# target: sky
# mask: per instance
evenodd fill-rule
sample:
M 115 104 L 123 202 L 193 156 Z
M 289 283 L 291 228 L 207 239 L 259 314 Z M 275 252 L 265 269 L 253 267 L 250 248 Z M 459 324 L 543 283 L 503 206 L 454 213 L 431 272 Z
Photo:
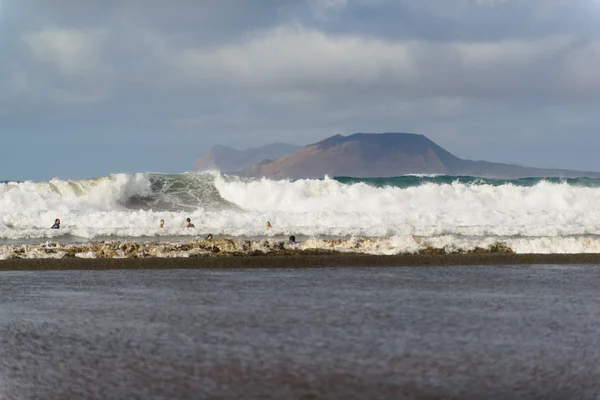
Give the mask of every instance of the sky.
M 172 0 L 0 0 L 0 180 L 82 179 L 115 173 L 191 171 L 196 157 L 218 143 L 240 149 L 278 142 L 306 145 L 336 134 L 363 132 L 419 132 L 461 158 L 511 163 L 520 165 L 600 171 L 600 0 Z

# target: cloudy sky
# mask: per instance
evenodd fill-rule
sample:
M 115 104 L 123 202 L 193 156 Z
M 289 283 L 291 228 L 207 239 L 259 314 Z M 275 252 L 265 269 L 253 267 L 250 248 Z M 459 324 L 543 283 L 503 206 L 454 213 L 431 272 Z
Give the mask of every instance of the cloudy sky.
M 546 167 L 600 170 L 600 0 L 94 0 L 0 0 L 0 179 L 84 178 L 120 172 L 180 172 L 192 169 L 195 158 L 216 143 L 241 149 L 275 142 L 307 144 L 335 134 L 362 132 L 421 132 L 459 157 Z

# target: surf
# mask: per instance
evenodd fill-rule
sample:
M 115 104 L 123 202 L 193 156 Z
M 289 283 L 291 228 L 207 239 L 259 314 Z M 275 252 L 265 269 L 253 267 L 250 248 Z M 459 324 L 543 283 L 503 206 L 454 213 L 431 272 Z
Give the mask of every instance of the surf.
M 75 181 L 54 179 L 47 182 L 0 182 L 0 240 L 12 241 L 114 238 L 154 238 L 161 240 L 183 237 L 202 237 L 209 233 L 219 236 L 258 238 L 284 238 L 291 234 L 307 239 L 365 237 L 387 240 L 386 253 L 412 248 L 407 243 L 417 240 L 421 247 L 428 240 L 447 246 L 483 245 L 501 240 L 510 241 L 518 251 L 584 252 L 597 247 L 595 240 L 600 233 L 600 179 L 564 179 L 559 177 L 506 180 L 436 175 L 417 175 L 383 178 L 325 177 L 321 179 L 289 180 L 247 179 L 211 171 L 202 173 L 166 174 L 151 173 L 123 174 Z M 56 217 L 63 221 L 60 231 L 48 229 Z M 184 229 L 183 225 L 186 217 L 193 219 L 196 229 Z M 158 228 L 159 219 L 166 219 L 165 229 Z M 267 231 L 264 227 L 269 220 L 274 227 Z

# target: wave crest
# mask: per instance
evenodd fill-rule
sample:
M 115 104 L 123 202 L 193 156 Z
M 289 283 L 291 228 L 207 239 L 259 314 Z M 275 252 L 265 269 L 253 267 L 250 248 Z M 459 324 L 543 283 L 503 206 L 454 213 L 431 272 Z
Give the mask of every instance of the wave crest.
M 561 178 L 531 179 L 504 181 L 473 177 L 417 176 L 366 179 L 348 178 L 334 178 L 295 180 L 248 179 L 211 172 L 178 174 L 119 174 L 81 181 L 54 180 L 47 182 L 0 183 L 0 239 L 23 240 L 64 236 L 91 238 L 105 237 L 180 236 L 203 236 L 208 233 L 238 237 L 285 237 L 291 234 L 308 237 L 442 237 L 463 238 L 480 241 L 543 237 L 566 238 L 600 234 L 600 181 L 591 179 L 566 180 Z M 59 231 L 48 229 L 55 217 L 62 218 L 63 225 Z M 192 230 L 182 228 L 186 217 L 191 217 L 197 228 Z M 165 229 L 157 228 L 159 219 L 166 219 Z M 267 231 L 264 227 L 268 219 L 274 227 Z

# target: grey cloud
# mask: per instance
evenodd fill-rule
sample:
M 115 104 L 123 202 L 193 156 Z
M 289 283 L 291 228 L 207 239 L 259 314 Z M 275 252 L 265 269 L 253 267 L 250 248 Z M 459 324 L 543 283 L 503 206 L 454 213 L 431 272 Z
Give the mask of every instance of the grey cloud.
M 256 2 L 247 0 L 179 0 L 175 3 L 157 0 L 38 0 L 12 0 L 6 10 L 22 29 L 29 30 L 42 28 L 49 24 L 77 29 L 84 28 L 109 26 L 117 30 L 155 30 L 165 32 L 181 40 L 192 40 L 197 43 L 229 37 L 245 30 L 277 24 L 287 15 L 287 10 L 291 8 L 290 12 L 296 12 L 298 2 L 293 0 L 262 0 L 258 8 Z
M 489 2 L 480 2 L 476 0 L 457 0 L 453 1 L 435 0 L 412 0 L 394 1 L 360 0 L 349 3 L 338 16 L 327 20 L 319 28 L 334 32 L 351 32 L 397 39 L 422 39 L 440 41 L 466 41 L 514 39 L 564 34 L 587 34 L 591 31 L 597 31 L 598 5 L 586 0 L 512 0 Z
M 580 97 L 597 97 L 600 93 L 600 72 L 592 67 L 600 61 L 600 39 L 591 40 L 565 36 L 497 42 L 461 42 L 385 41 L 346 35 L 330 35 L 310 29 L 283 27 L 252 37 L 245 42 L 223 46 L 216 50 L 189 50 L 183 53 L 178 62 L 185 84 L 195 82 L 201 86 L 237 86 L 260 91 L 320 92 L 327 100 L 333 95 L 369 94 L 374 88 L 374 96 L 409 98 L 414 97 L 521 97 L 553 99 Z
M 103 73 L 106 67 L 101 66 L 102 60 L 103 44 L 106 31 L 94 31 L 74 30 L 55 28 L 46 28 L 40 31 L 25 34 L 23 38 L 36 61 L 49 64 L 68 75 L 77 75 L 82 74 L 92 76 Z
M 304 144 L 334 133 L 401 130 L 425 133 L 444 144 L 461 144 L 470 157 L 490 145 L 501 148 L 512 142 L 534 143 L 541 131 L 555 134 L 545 141 L 560 146 L 558 127 L 582 138 L 600 126 L 592 111 L 600 100 L 600 32 L 591 21 L 600 14 L 600 5 L 586 0 L 507 0 L 498 2 L 430 0 L 314 0 L 212 1 L 180 0 L 176 4 L 157 0 L 5 0 L 0 27 L 0 130 L 41 132 L 50 125 L 68 142 L 68 137 L 85 137 L 86 125 L 110 138 L 128 141 L 130 146 L 148 139 L 154 149 L 186 142 L 189 160 L 204 147 L 220 142 L 241 146 L 266 143 L 275 140 Z M 561 126 L 558 109 L 580 117 Z
M 425 38 L 395 39 L 343 32 L 330 32 L 302 23 L 279 22 L 278 11 L 292 5 L 274 2 L 259 8 L 246 1 L 212 2 L 180 1 L 177 7 L 166 6 L 164 2 L 131 0 L 120 2 L 84 1 L 38 2 L 23 0 L 17 8 L 22 11 L 32 6 L 38 21 L 46 11 L 51 16 L 59 14 L 54 21 L 38 22 L 39 27 L 22 33 L 14 39 L 23 43 L 16 56 L 23 58 L 6 73 L 13 88 L 33 76 L 48 75 L 50 83 L 60 83 L 64 92 L 77 85 L 88 87 L 71 97 L 87 102 L 102 99 L 106 92 L 123 89 L 184 90 L 190 84 L 217 86 L 239 85 L 246 90 L 289 92 L 349 92 L 388 91 L 406 96 L 499 96 L 539 94 L 543 96 L 594 96 L 597 91 L 598 74 L 589 66 L 598 61 L 597 49 L 598 37 L 570 34 L 539 37 L 506 38 L 502 41 L 450 39 L 432 42 Z M 397 7 L 397 13 L 387 13 L 402 17 L 418 10 L 422 18 L 436 18 L 437 14 L 462 16 L 467 23 L 477 19 L 464 14 L 490 6 L 466 7 L 471 1 L 462 1 L 452 7 L 438 0 L 400 2 L 319 0 L 320 8 L 340 8 L 350 13 L 355 7 L 372 7 L 375 17 Z M 232 35 L 206 42 L 205 35 L 213 26 L 222 25 L 223 20 L 238 21 Z M 253 19 L 257 9 L 267 15 L 265 28 L 241 23 Z M 494 9 L 503 7 L 524 8 L 524 2 L 508 0 L 495 5 Z M 74 27 L 93 14 L 102 16 L 88 27 Z M 534 0 L 525 4 L 536 4 L 543 9 L 544 1 Z M 188 34 L 183 41 L 178 33 L 181 28 Z M 56 21 L 76 21 L 61 27 Z M 437 24 L 421 24 L 434 31 Z M 90 93 L 95 83 L 102 91 Z M 307 8 L 315 8 L 316 1 L 311 0 Z M 579 9 L 576 3 L 571 9 Z

